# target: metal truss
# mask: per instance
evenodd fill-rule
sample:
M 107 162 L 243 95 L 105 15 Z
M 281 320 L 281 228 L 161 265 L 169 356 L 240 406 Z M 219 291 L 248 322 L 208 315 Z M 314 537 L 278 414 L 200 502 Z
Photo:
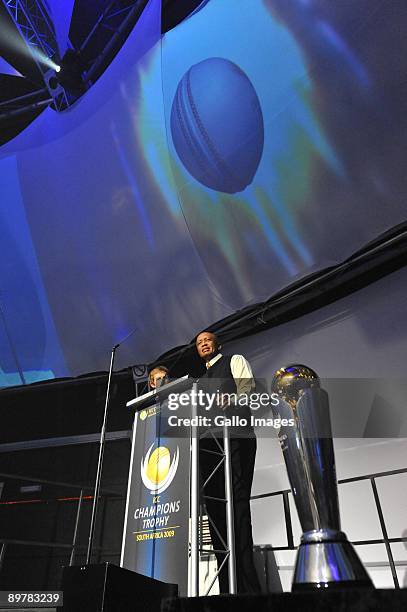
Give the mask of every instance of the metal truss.
M 58 59 L 58 48 L 54 29 L 47 12 L 45 8 L 40 0 L 2 0 L 4 5 L 31 51 L 36 51 L 40 50 L 46 57 L 57 63 Z M 38 62 L 37 54 L 33 53 L 36 62 L 41 72 L 44 74 L 48 68 Z
M 100 76 L 108 65 L 139 18 L 148 0 L 111 0 L 96 21 L 79 49 L 70 51 L 84 64 L 81 73 L 73 72 L 66 55 L 60 59 L 54 26 L 42 0 L 1 0 L 29 49 L 36 64 L 43 78 L 48 91 L 52 99 L 53 108 L 61 112 L 74 103 Z M 62 67 L 59 74 L 55 72 L 58 66 Z M 102 31 L 109 34 L 106 42 L 106 34 L 102 35 Z M 75 84 L 70 83 L 73 75 Z
M 53 103 L 55 108 L 58 112 L 65 110 L 74 100 L 62 86 L 58 81 L 55 72 L 52 68 L 47 70 L 44 75 L 44 80 L 48 90 L 51 95 L 53 99 Z
M 227 425 L 223 424 L 223 447 L 212 430 L 201 431 L 198 425 L 194 423 L 191 427 L 191 434 L 190 493 L 190 511 L 191 523 L 190 556 L 191 569 L 188 590 L 188 596 L 199 596 L 199 568 L 200 556 L 215 553 L 224 554 L 224 557 L 206 593 L 210 592 L 216 579 L 226 563 L 228 564 L 229 590 L 231 594 L 236 594 L 236 574 L 232 478 L 232 472 L 229 431 Z M 226 520 L 226 541 L 213 519 L 207 511 L 208 519 L 217 535 L 223 550 L 209 550 L 204 546 L 208 543 L 205 537 L 202 523 L 201 500 L 204 504 L 208 498 L 225 504 Z M 205 488 L 222 466 L 224 470 L 224 481 L 225 485 L 223 498 L 216 498 L 206 494 Z M 205 482 L 200 483 L 199 468 L 199 453 L 204 450 L 215 456 L 214 464 L 211 472 L 206 478 Z M 195 380 L 192 386 L 191 403 L 191 411 L 192 423 L 198 414 L 198 384 Z M 200 447 L 199 440 L 209 436 L 212 437 L 215 443 L 213 449 Z
M 118 27 L 113 26 L 112 23 L 120 14 L 121 18 L 120 22 L 140 4 L 140 0 L 133 0 L 133 2 L 129 2 L 128 6 L 123 7 L 123 0 L 112 0 L 107 5 L 99 16 L 95 24 L 88 34 L 80 47 L 80 51 L 83 52 L 100 29 L 106 29 L 114 32 L 118 31 Z
M 15 98 L 0 102 L 0 123 L 4 120 L 8 120 L 12 117 L 23 115 L 30 111 L 34 111 L 53 102 L 53 99 L 49 97 L 49 92 L 46 87 Z
M 60 60 L 54 27 L 44 6 L 41 0 L 2 0 L 4 5 L 10 16 L 13 20 L 20 34 L 26 43 L 52 97 L 56 110 L 64 110 L 69 104 L 69 98 L 64 88 L 59 85 L 50 86 L 50 83 L 55 76 L 55 71 L 51 67 L 51 63 L 58 64 Z
M 236 593 L 236 577 L 235 556 L 233 502 L 231 464 L 229 432 L 226 425 L 223 428 L 223 445 L 220 444 L 218 437 L 211 432 L 201 435 L 201 439 L 208 436 L 212 438 L 215 442 L 217 447 L 216 451 L 203 448 L 201 452 L 212 454 L 218 457 L 217 462 L 208 476 L 201 486 L 201 498 L 204 503 L 207 498 L 226 505 L 226 542 L 207 509 L 206 512 L 209 523 L 211 524 L 221 543 L 223 549 L 217 550 L 205 548 L 205 542 L 203 526 L 200 526 L 200 539 L 199 554 L 220 553 L 224 555 L 223 559 L 206 591 L 205 596 L 209 594 L 215 582 L 224 566 L 228 563 L 229 569 L 229 586 L 231 595 Z M 218 470 L 223 467 L 225 474 L 225 497 L 218 498 L 205 494 L 205 488 L 215 475 Z
M 89 86 L 95 82 L 111 59 L 120 47 L 130 31 L 137 22 L 149 0 L 129 0 L 127 6 L 123 6 L 123 0 L 111 0 L 100 15 L 95 24 L 79 48 L 79 52 L 86 55 L 87 50 L 92 46 L 94 40 L 101 36 L 101 32 L 108 30 L 111 34 L 109 40 L 93 59 L 91 64 L 88 68 L 84 75 L 85 82 Z

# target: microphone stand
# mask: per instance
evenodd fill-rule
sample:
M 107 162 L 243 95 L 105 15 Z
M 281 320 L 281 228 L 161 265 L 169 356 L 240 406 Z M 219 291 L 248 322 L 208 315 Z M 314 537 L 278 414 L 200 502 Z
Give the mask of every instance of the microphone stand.
M 137 331 L 138 327 L 136 327 L 111 349 L 111 355 L 106 394 L 103 422 L 100 436 L 99 449 L 99 453 L 95 486 L 89 534 L 86 561 L 86 565 L 90 564 L 92 552 L 95 526 L 96 520 L 97 510 L 99 499 L 101 478 L 105 443 L 107 417 L 110 398 L 110 391 L 113 368 L 116 351 L 125 341 Z
M 103 422 L 100 436 L 99 447 L 99 453 L 94 493 L 90 526 L 89 530 L 88 545 L 85 565 L 89 565 L 91 560 L 97 511 L 99 500 L 101 479 L 105 442 L 107 417 L 110 398 L 110 391 L 114 362 L 116 351 L 129 337 L 133 335 L 138 328 L 136 327 L 123 339 L 118 343 L 112 347 L 105 402 Z M 170 369 L 172 369 L 179 359 L 191 345 L 187 345 L 183 349 Z
M 105 444 L 106 430 L 106 426 L 110 394 L 111 381 L 116 350 L 121 344 L 117 344 L 112 347 L 108 379 L 105 402 L 103 422 L 101 432 L 99 444 L 99 453 L 95 486 L 90 526 L 86 561 L 86 565 L 89 565 L 91 559 L 94 535 L 97 510 L 99 499 L 100 488 L 103 459 Z

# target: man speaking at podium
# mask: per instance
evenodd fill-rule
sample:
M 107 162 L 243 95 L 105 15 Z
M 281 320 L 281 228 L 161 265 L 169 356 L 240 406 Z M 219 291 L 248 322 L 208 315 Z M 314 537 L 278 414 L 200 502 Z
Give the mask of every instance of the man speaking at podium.
M 250 504 L 250 498 L 256 451 L 256 438 L 250 423 L 250 411 L 247 405 L 224 404 L 217 409 L 226 414 L 234 414 L 245 418 L 249 425 L 231 431 L 230 443 L 231 453 L 236 564 L 237 593 L 255 593 L 261 591 L 253 559 L 253 546 Z M 206 372 L 200 379 L 200 386 L 206 393 L 215 394 L 219 391 L 226 394 L 234 394 L 238 397 L 249 393 L 254 389 L 255 383 L 250 365 L 242 355 L 227 356 L 222 354 L 216 335 L 209 331 L 202 331 L 196 338 L 196 346 L 198 354 L 206 363 Z M 215 550 L 224 549 L 221 538 L 226 542 L 226 520 L 225 503 L 207 498 L 206 503 L 207 511 L 214 523 L 209 522 L 212 543 Z M 220 459 L 216 455 L 204 451 L 220 451 L 214 439 L 211 437 L 200 440 L 200 463 L 201 477 L 204 483 Z M 205 494 L 213 497 L 224 498 L 224 469 L 217 470 L 205 489 Z M 229 593 L 228 569 L 226 561 L 219 575 L 220 593 Z M 224 559 L 224 553 L 216 553 L 218 568 Z

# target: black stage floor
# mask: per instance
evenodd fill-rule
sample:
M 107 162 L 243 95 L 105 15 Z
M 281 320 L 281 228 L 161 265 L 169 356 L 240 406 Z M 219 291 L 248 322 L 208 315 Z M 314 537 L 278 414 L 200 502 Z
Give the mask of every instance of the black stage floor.
M 345 590 L 334 592 L 297 593 L 288 593 L 251 596 L 247 595 L 233 596 L 226 595 L 207 597 L 170 599 L 163 601 L 162 612 L 235 612 L 239 611 L 256 612 L 289 612 L 293 611 L 310 612 L 374 612 L 378 611 L 393 612 L 407 612 L 407 589 L 379 589 L 375 590 Z

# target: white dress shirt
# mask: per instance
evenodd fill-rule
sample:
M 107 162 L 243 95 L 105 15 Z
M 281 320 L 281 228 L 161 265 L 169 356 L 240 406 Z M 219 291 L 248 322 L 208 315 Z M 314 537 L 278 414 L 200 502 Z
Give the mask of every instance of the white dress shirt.
M 237 389 L 236 391 L 237 395 L 249 394 L 250 392 L 255 386 L 254 378 L 250 364 L 242 355 L 234 354 L 231 358 L 230 364 L 231 372 L 236 384 Z M 217 362 L 223 355 L 219 352 L 216 356 L 206 362 L 207 369 Z

